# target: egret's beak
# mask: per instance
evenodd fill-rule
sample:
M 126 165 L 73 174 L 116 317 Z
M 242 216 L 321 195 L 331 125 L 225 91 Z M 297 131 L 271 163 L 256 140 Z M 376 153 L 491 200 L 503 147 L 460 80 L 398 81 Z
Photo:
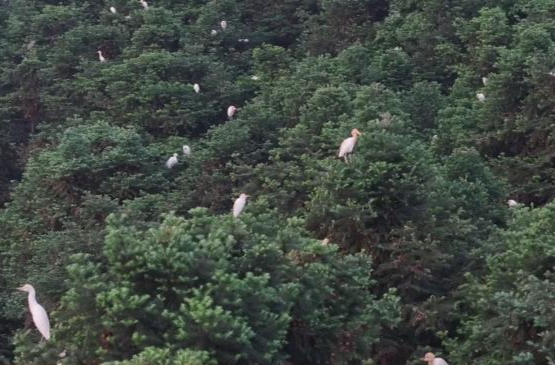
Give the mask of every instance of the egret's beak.
M 13 290 L 25 291 L 23 287 L 18 287 L 20 288 L 16 288 Z

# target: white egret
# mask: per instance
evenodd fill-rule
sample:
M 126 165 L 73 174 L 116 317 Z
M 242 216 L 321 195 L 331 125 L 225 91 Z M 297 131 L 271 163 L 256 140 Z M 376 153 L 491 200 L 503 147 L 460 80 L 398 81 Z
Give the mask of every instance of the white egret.
M 110 12 L 114 14 L 116 14 L 117 13 L 116 8 L 112 6 L 111 8 L 110 6 Z
M 97 53 L 98 53 L 99 61 L 103 63 L 107 61 L 106 60 L 104 56 L 103 55 L 101 50 L 98 50 Z
M 244 43 L 248 43 L 249 41 L 249 39 L 245 39 L 247 38 L 243 39 L 238 39 L 239 42 Z
M 214 36 L 218 34 L 217 30 L 213 30 L 215 29 L 211 30 L 211 35 Z
M 16 290 L 24 291 L 28 293 L 28 301 L 29 309 L 31 313 L 33 321 L 41 334 L 46 340 L 50 340 L 50 325 L 48 316 L 45 310 L 36 300 L 36 294 L 35 290 L 32 285 L 26 284 Z
M 220 25 L 222 29 L 223 30 L 225 31 L 227 27 L 227 22 L 224 20 L 223 19 L 220 23 Z
M 234 217 L 238 217 L 246 205 L 247 199 L 249 195 L 242 193 L 235 201 L 233 207 L 233 215 Z
M 251 79 L 256 81 L 260 79 L 259 76 L 254 75 L 254 76 L 251 77 Z
M 555 71 L 551 71 L 550 70 L 549 75 L 555 77 Z
M 481 93 L 477 93 L 476 95 L 477 99 L 481 102 L 485 102 L 486 99 L 485 94 Z
M 328 245 L 330 241 L 329 238 L 324 238 L 321 242 L 322 245 L 324 246 Z
M 352 153 L 357 142 L 357 137 L 362 135 L 363 134 L 358 131 L 358 129 L 353 129 L 351 132 L 351 137 L 350 137 L 346 139 L 341 143 L 338 155 L 338 157 L 343 158 L 344 158 L 345 162 L 348 163 L 348 155 Z
M 195 83 L 193 86 L 194 91 L 197 93 L 201 92 L 200 91 L 200 87 L 198 83 Z
M 512 199 L 511 199 L 507 201 L 507 203 L 510 208 L 514 208 L 518 206 L 518 202 Z
M 237 110 L 237 108 L 236 107 L 232 105 L 233 106 L 229 106 L 227 110 L 227 114 L 230 119 L 234 116 Z
M 425 356 L 421 360 L 428 363 L 428 365 L 448 365 L 448 364 L 444 359 L 436 357 L 435 356 L 433 353 L 429 352 L 425 354 Z
M 178 157 L 177 159 L 178 154 L 176 153 L 174 153 L 173 156 L 168 159 L 166 163 L 166 167 L 169 169 L 172 169 L 178 162 Z
M 147 2 L 148 1 L 143 0 L 139 0 L 141 4 L 144 9 L 144 10 L 148 10 L 149 6 Z
M 482 82 L 484 86 L 487 85 L 487 84 L 489 80 L 487 77 L 482 77 Z
M 184 145 L 183 148 L 183 153 L 185 156 L 189 156 L 191 154 L 191 150 L 189 146 L 188 145 Z

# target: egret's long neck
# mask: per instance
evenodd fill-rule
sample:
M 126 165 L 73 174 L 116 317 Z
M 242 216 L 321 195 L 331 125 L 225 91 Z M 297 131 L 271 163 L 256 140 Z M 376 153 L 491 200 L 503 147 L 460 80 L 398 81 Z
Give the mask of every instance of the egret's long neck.
M 357 141 L 358 136 L 355 132 L 353 135 L 352 133 L 352 137 L 355 142 Z
M 28 293 L 28 299 L 29 303 L 36 303 L 36 293 L 34 289 L 30 289 Z

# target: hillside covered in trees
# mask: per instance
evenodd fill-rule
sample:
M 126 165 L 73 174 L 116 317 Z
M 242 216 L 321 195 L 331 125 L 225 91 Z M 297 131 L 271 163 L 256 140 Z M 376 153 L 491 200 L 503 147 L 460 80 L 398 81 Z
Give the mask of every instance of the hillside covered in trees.
M 148 0 L 2 0 L 0 10 L 0 364 L 215 365 L 416 365 L 428 350 L 454 365 L 555 365 L 555 0 Z M 30 283 L 50 317 L 52 338 L 44 342 L 32 321 L 25 294 L 12 289 Z M 349 160 L 338 158 L 338 148 L 354 128 L 361 132 Z M 230 211 L 242 192 L 250 196 L 238 218 Z M 166 161 L 176 153 L 177 163 L 169 169 Z

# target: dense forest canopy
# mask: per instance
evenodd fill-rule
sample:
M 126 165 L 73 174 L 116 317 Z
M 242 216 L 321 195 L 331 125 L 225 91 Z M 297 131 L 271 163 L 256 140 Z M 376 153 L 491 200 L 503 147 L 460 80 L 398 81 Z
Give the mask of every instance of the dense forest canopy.
M 2 0 L 0 12 L 0 363 L 28 364 L 335 365 L 415 365 L 430 350 L 455 365 L 555 365 L 555 1 L 540 0 Z M 52 337 L 44 342 L 33 321 L 25 294 L 12 289 L 30 282 L 50 318 Z M 338 158 L 339 147 L 355 128 L 354 150 L 345 158 Z M 230 214 L 237 198 L 243 210 Z

